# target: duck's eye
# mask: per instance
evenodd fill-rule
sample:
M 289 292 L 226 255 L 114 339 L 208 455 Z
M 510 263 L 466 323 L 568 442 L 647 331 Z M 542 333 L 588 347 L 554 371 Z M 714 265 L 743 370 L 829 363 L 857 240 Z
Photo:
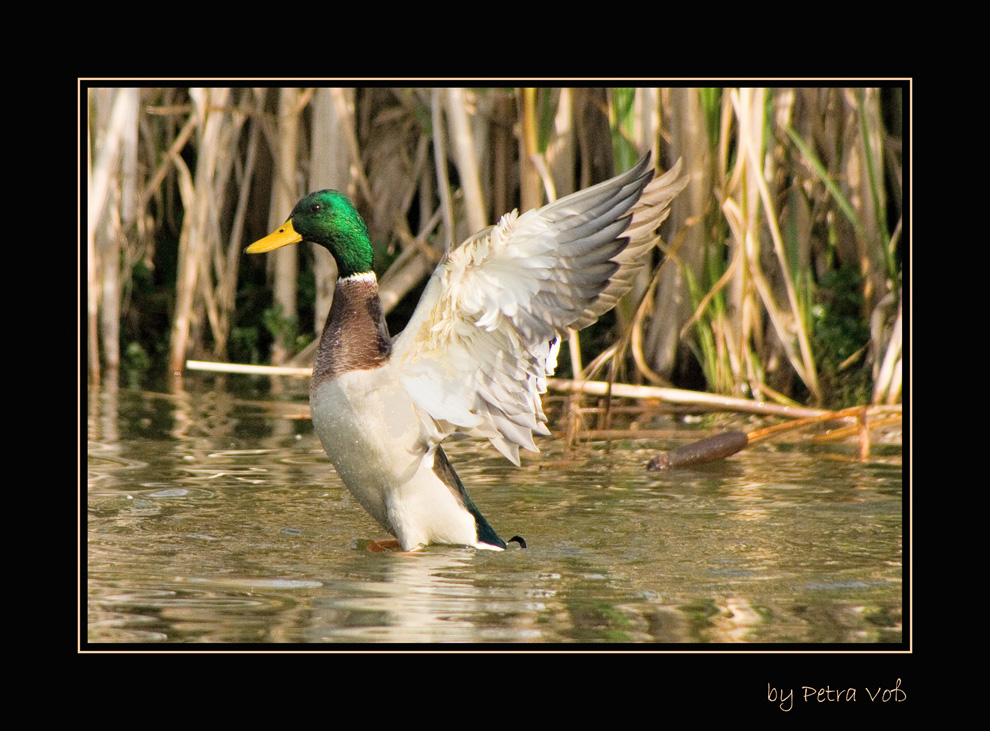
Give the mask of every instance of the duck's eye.
M 310 209 L 312 213 L 317 213 L 321 210 L 322 206 L 318 203 L 314 203 L 311 207 L 311 209 Z

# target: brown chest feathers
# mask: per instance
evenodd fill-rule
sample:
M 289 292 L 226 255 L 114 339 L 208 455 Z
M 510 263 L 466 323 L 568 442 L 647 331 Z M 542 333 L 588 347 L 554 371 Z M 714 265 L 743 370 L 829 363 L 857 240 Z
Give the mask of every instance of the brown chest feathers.
M 388 358 L 392 343 L 384 317 L 376 279 L 371 275 L 338 280 L 330 312 L 314 362 L 313 385 L 353 370 L 373 369 L 382 366 Z

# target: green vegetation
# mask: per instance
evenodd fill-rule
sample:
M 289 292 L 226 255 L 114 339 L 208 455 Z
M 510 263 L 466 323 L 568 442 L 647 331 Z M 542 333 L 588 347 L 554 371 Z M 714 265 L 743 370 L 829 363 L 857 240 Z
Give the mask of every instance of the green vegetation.
M 327 258 L 307 247 L 258 259 L 241 257 L 244 247 L 282 222 L 300 195 L 323 186 L 340 189 L 355 201 L 376 244 L 383 295 L 397 330 L 443 248 L 513 208 L 537 205 L 625 170 L 648 149 L 662 170 L 681 158 L 692 183 L 674 203 L 654 272 L 616 313 L 583 334 L 572 352 L 561 352 L 562 370 L 575 361 L 592 378 L 613 357 L 611 375 L 633 383 L 671 384 L 738 396 L 839 408 L 862 403 L 901 402 L 902 242 L 902 137 L 904 86 L 881 88 L 268 89 L 254 88 L 88 89 L 90 155 L 88 261 L 88 370 L 91 381 L 126 378 L 129 383 L 180 370 L 186 359 L 306 363 L 307 350 L 323 323 L 335 275 Z

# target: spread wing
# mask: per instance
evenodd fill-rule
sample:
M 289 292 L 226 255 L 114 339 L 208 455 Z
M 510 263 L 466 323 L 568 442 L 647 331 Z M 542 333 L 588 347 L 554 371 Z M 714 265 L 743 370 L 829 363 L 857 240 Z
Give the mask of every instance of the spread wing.
M 432 418 L 435 442 L 456 431 L 485 437 L 510 460 L 519 465 L 518 447 L 536 451 L 533 434 L 549 435 L 540 397 L 555 366 L 557 347 L 569 328 L 584 328 L 610 309 L 631 286 L 637 271 L 650 262 L 648 254 L 658 239 L 656 228 L 669 213 L 669 203 L 687 183 L 678 177 L 680 164 L 654 182 L 648 154 L 626 173 L 519 216 L 514 211 L 451 251 L 434 273 L 409 324 L 393 344 L 392 360 L 407 391 L 420 409 Z

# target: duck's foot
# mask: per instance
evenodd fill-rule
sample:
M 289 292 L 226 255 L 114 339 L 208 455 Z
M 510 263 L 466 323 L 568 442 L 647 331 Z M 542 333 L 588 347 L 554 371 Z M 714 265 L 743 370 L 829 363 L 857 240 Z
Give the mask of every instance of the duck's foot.
M 390 540 L 378 541 L 370 541 L 366 547 L 369 552 L 378 552 L 399 551 L 403 549 L 400 543 L 397 539 L 388 539 Z

